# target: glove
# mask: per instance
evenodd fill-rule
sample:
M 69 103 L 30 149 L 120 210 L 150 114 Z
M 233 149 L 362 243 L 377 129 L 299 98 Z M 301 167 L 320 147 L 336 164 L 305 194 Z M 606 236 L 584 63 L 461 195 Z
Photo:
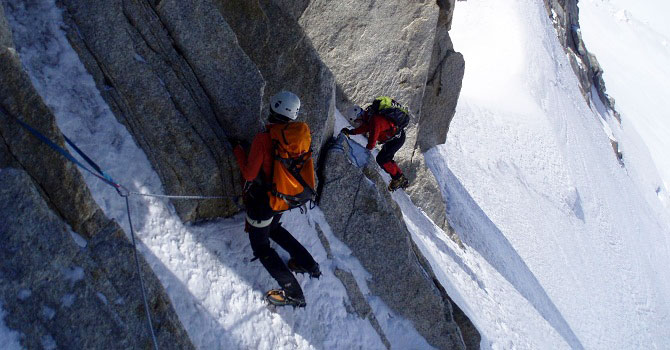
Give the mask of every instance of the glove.
M 353 129 L 344 128 L 342 130 L 341 128 L 341 133 L 348 137 L 351 135 L 351 130 Z
M 241 140 L 236 138 L 233 138 L 229 137 L 228 139 L 230 143 L 234 148 L 241 145 Z

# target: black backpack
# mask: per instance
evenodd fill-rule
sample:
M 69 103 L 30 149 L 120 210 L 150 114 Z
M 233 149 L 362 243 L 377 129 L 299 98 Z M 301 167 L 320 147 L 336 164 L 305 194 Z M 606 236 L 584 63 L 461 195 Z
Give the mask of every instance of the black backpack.
M 387 96 L 380 96 L 374 100 L 372 104 L 368 109 L 368 115 L 378 114 L 383 116 L 393 123 L 397 128 L 396 132 L 400 132 L 402 130 L 409 124 L 410 118 L 408 109 L 393 99 Z

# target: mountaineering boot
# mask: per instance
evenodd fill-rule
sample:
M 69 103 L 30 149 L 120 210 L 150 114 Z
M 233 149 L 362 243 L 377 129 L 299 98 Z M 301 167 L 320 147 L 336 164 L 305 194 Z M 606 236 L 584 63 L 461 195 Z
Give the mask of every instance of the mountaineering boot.
M 409 186 L 409 182 L 407 178 L 402 173 L 401 175 L 391 180 L 388 186 L 388 190 L 392 192 L 400 188 L 404 189 L 408 187 Z
M 283 289 L 274 289 L 269 291 L 265 294 L 265 298 L 270 305 L 281 306 L 285 306 L 289 305 L 295 307 L 306 307 L 306 302 L 304 297 L 299 298 L 288 296 Z
M 296 273 L 308 273 L 311 278 L 315 278 L 317 279 L 321 276 L 321 272 L 318 264 L 316 264 L 310 269 L 304 268 L 303 266 L 299 265 L 295 259 L 291 258 L 288 261 L 287 265 L 290 270 Z

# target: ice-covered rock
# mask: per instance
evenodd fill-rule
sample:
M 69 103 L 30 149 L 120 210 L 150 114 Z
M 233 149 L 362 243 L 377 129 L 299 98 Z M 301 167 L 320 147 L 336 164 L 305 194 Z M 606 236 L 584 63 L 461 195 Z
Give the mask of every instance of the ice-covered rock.
M 549 15 L 552 20 L 560 41 L 567 53 L 574 72 L 579 80 L 582 93 L 588 101 L 592 98 L 598 97 L 603 104 L 611 110 L 616 118 L 620 121 L 619 113 L 615 109 L 615 100 L 606 93 L 606 87 L 602 77 L 603 71 L 594 55 L 588 52 L 582 38 L 579 22 L 579 9 L 577 4 L 578 0 L 544 0 Z M 598 96 L 591 96 L 592 87 L 594 87 Z
M 367 283 L 371 293 L 378 296 L 399 314 L 411 321 L 419 333 L 432 345 L 441 349 L 465 349 L 465 344 L 458 325 L 454 321 L 451 301 L 440 293 L 430 267 L 415 247 L 410 234 L 406 227 L 399 208 L 390 195 L 371 157 L 366 166 L 360 169 L 349 160 L 350 145 L 341 134 L 337 143 L 324 154 L 327 159 L 320 178 L 323 184 L 319 204 L 335 236 L 347 245 L 372 277 Z

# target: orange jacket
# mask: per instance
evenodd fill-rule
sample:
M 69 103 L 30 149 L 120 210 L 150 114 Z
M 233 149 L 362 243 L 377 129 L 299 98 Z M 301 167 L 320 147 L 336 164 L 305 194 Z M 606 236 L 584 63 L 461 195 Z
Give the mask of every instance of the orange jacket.
M 394 136 L 396 133 L 396 128 L 394 124 L 386 118 L 380 115 L 374 115 L 367 119 L 367 122 L 363 122 L 361 126 L 350 131 L 350 134 L 354 135 L 368 132 L 368 140 L 367 149 L 372 150 L 377 142 L 383 143 Z

